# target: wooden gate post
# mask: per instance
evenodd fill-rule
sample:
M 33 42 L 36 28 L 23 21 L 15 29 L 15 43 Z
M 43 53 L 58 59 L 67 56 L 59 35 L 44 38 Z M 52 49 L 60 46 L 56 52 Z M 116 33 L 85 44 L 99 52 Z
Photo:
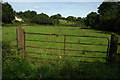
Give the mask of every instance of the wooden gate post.
M 109 50 L 108 59 L 108 63 L 111 64 L 115 63 L 115 54 L 117 53 L 118 41 L 118 36 L 115 34 L 111 34 L 110 46 Z
M 18 49 L 18 53 L 21 57 L 25 57 L 25 36 L 24 29 L 20 28 L 17 28 L 17 41 Z

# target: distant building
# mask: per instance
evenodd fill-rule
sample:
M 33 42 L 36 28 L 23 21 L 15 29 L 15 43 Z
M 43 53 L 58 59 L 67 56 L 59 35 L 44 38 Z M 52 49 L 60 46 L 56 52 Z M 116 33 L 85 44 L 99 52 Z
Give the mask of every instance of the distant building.
M 15 16 L 15 20 L 18 21 L 22 22 L 23 20 L 23 19 L 17 16 Z

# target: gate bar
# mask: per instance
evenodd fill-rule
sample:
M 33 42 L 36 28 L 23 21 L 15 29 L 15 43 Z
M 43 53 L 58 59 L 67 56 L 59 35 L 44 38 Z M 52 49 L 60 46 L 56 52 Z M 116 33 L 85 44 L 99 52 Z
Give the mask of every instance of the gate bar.
M 108 52 L 100 51 L 93 51 L 81 50 L 76 50 L 70 49 L 66 49 L 64 50 L 70 51 L 78 51 L 91 52 L 97 52 L 102 53 L 106 53 Z M 65 49 L 53 48 L 41 47 L 28 46 L 24 46 L 26 47 L 35 48 L 48 49 L 61 50 L 63 50 Z
M 106 37 L 94 36 L 86 36 L 74 35 L 61 35 L 55 34 L 51 34 L 39 33 L 35 33 L 25 32 L 25 34 L 33 34 L 44 35 L 48 35 L 61 36 L 70 36 L 83 37 L 88 37 L 101 38 L 108 38 Z
M 90 45 L 94 45 L 105 46 L 109 46 L 107 45 L 100 44 L 96 44 L 84 43 L 78 43 L 66 42 L 61 42 L 53 41 L 49 41 L 37 40 L 30 40 L 26 39 L 26 41 L 32 41 L 45 42 L 51 42 L 58 43 L 62 43 L 73 44 L 77 44 Z
M 64 55 L 65 53 L 65 52 L 66 48 L 65 50 L 66 44 L 66 36 L 64 36 Z

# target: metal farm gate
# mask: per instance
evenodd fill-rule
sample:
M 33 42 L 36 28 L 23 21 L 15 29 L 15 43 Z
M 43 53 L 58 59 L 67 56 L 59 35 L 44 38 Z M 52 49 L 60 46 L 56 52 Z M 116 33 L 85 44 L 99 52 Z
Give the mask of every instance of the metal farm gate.
M 108 40 L 110 39 L 106 37 L 94 36 L 88 36 L 72 35 L 65 35 L 53 34 L 37 33 L 25 32 L 22 28 L 18 28 L 20 29 L 17 29 L 17 33 L 18 47 L 19 55 L 22 55 L 22 57 L 34 58 L 39 59 L 54 60 L 58 61 L 60 60 L 54 59 L 45 58 L 39 57 L 33 57 L 27 56 L 28 53 L 35 54 L 40 54 L 55 56 L 64 56 L 73 57 L 77 57 L 92 58 L 96 58 L 105 59 L 107 61 L 113 62 L 114 58 L 114 53 L 116 53 L 116 48 L 117 50 L 115 43 L 116 45 L 116 41 L 117 37 L 113 34 L 112 33 L 111 40 Z M 67 41 L 67 37 L 79 37 L 94 38 L 102 38 L 107 40 L 107 45 L 99 44 L 82 43 L 73 42 L 69 42 Z M 106 51 L 100 51 L 84 50 L 78 50 L 70 49 L 66 49 L 66 44 L 71 44 L 86 45 L 94 45 L 101 46 L 105 46 L 107 47 Z M 25 36 L 26 34 L 33 35 L 43 35 L 54 36 L 58 37 L 56 36 L 62 36 L 64 37 L 64 41 L 63 42 L 61 41 L 54 41 L 42 40 L 26 39 Z M 27 40 L 28 41 L 39 42 L 43 42 L 56 43 L 60 43 L 64 45 L 63 48 L 59 48 L 43 47 L 30 46 L 26 45 Z M 66 51 L 76 51 L 80 52 L 80 51 L 84 52 L 88 52 L 105 53 L 106 55 L 106 57 L 92 57 L 73 55 L 68 55 L 67 56 Z M 26 51 L 26 48 L 36 48 L 41 49 L 56 50 L 61 50 L 65 51 L 63 53 L 65 54 L 52 54 L 46 53 L 46 54 L 39 52 L 30 51 Z M 38 61 L 36 60 L 37 61 L 32 61 L 32 62 L 47 63 L 47 62 Z M 62 60 L 61 61 L 70 61 L 68 60 L 60 59 Z M 76 61 L 79 62 L 88 62 L 86 61 Z M 56 64 L 54 63 L 49 63 L 52 64 Z M 74 59 L 73 61 L 75 61 Z

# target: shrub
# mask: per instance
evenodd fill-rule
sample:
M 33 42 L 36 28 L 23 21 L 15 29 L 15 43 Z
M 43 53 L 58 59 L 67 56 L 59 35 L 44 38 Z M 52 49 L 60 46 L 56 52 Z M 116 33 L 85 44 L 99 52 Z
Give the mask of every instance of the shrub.
M 36 78 L 36 68 L 35 68 L 29 64 L 26 60 L 19 58 L 15 58 L 12 62 L 12 60 L 5 61 L 3 65 L 3 67 L 2 74 L 3 78 Z
M 2 59 L 3 63 L 4 61 L 12 59 L 13 56 L 16 55 L 16 52 L 13 46 L 10 45 L 10 42 L 4 42 L 6 41 L 2 42 Z

